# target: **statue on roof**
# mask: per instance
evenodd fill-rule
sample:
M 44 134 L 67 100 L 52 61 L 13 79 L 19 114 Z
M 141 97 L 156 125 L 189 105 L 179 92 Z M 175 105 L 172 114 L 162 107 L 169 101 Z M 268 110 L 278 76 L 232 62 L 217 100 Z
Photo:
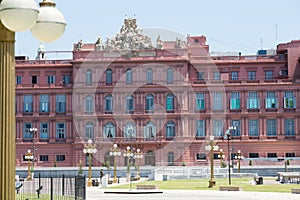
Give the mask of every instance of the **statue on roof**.
M 162 49 L 163 48 L 163 44 L 161 39 L 159 34 L 156 41 L 157 50 L 158 49 Z
M 100 51 L 104 49 L 104 45 L 102 44 L 102 40 L 99 36 L 95 44 L 95 49 L 96 51 Z
M 142 30 L 138 28 L 137 24 L 136 19 L 132 18 L 126 18 L 128 19 L 124 19 L 124 23 L 121 28 L 119 33 L 117 34 L 115 38 L 111 39 L 107 39 L 104 46 L 104 50 L 136 50 L 147 49 L 151 49 L 153 48 L 152 43 L 150 37 L 147 36 L 143 34 Z
M 176 39 L 175 48 L 181 48 L 179 49 L 186 48 L 186 42 L 180 39 L 179 38 L 178 36 Z
M 82 39 L 80 39 L 75 46 L 75 50 L 77 51 L 81 49 L 83 45 L 83 43 Z

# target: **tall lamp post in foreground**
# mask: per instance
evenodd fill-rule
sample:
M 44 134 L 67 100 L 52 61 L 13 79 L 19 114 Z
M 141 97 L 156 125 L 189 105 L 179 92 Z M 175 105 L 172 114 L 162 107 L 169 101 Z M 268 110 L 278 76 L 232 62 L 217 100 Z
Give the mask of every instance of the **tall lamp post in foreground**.
M 116 163 L 116 158 L 117 156 L 121 156 L 121 152 L 118 148 L 118 146 L 119 145 L 115 144 L 114 143 L 113 148 L 110 152 L 110 156 L 113 156 L 114 162 L 114 176 L 113 183 L 117 183 L 117 178 Z
M 50 0 L 44 0 L 40 5 L 40 9 L 38 9 L 34 0 L 0 0 L 0 81 L 0 88 L 1 92 L 0 99 L 0 125 L 1 129 L 0 140 L 0 169 L 0 199 L 4 199 L 15 200 L 15 187 L 14 183 L 15 173 L 15 158 L 16 152 L 15 137 L 15 52 L 14 46 L 15 38 L 15 32 L 24 31 L 31 28 L 32 34 L 40 40 L 44 42 L 51 42 L 58 38 L 63 34 L 66 24 L 65 20 L 60 11 L 55 8 L 55 4 Z
M 238 150 L 237 155 L 235 157 L 236 160 L 238 160 L 238 173 L 240 173 L 240 162 L 244 157 L 243 158 L 242 154 L 240 150 Z
M 32 153 L 30 149 L 26 151 L 28 152 L 25 154 L 25 158 L 28 162 L 28 174 L 27 179 L 28 181 L 32 180 L 30 169 L 31 167 L 31 162 L 30 161 L 34 159 L 33 153 Z
M 127 171 L 130 184 L 130 190 L 132 189 L 131 178 L 131 173 L 130 169 L 132 160 L 130 160 L 134 157 L 133 148 L 131 146 L 127 146 L 126 150 L 123 155 L 123 156 L 127 158 Z
M 137 149 L 135 154 L 134 157 L 134 158 L 138 159 L 137 172 L 137 180 L 140 180 L 140 159 L 144 158 L 143 157 L 143 155 L 141 151 L 139 150 L 141 149 Z
M 216 185 L 216 181 L 214 179 L 214 151 L 217 151 L 219 147 L 215 144 L 217 144 L 214 140 L 214 136 L 212 135 L 210 136 L 210 140 L 207 144 L 205 148 L 206 148 L 206 150 L 210 151 L 210 173 L 211 177 L 210 175 L 209 186 L 207 187 L 211 188 Z
M 97 144 L 93 144 L 93 142 L 90 138 L 88 141 L 88 144 L 84 146 L 83 152 L 86 154 L 88 154 L 88 179 L 87 186 L 90 187 L 92 186 L 92 179 L 91 181 L 92 173 L 91 168 L 92 158 L 92 154 L 93 154 L 97 152 L 96 145 Z
M 35 153 L 36 149 L 35 148 L 34 139 L 37 132 L 37 128 L 33 127 L 29 129 L 30 134 L 31 132 L 32 142 L 32 149 L 33 153 L 32 151 L 33 157 L 33 167 L 34 165 L 35 160 L 36 162 Z
M 230 140 L 232 139 L 232 134 L 231 134 L 234 130 L 235 132 L 236 127 L 232 126 L 231 125 L 227 131 L 226 129 L 226 134 L 224 135 L 224 139 L 225 139 L 229 142 L 227 143 L 228 145 L 228 173 L 229 181 L 229 185 L 231 185 L 231 171 L 230 167 L 231 157 Z

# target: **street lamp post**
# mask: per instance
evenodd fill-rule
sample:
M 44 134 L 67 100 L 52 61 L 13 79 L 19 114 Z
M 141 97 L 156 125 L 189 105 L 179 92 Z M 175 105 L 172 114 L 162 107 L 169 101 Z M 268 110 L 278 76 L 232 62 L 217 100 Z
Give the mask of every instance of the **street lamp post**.
M 32 153 L 30 149 L 26 151 L 28 152 L 25 154 L 25 158 L 28 162 L 28 174 L 27 179 L 28 181 L 32 180 L 30 169 L 31 167 L 31 162 L 30 161 L 34 159 L 33 153 Z
M 220 160 L 220 165 L 222 168 L 223 161 L 225 157 L 225 155 L 223 149 L 220 149 L 218 156 L 218 157 Z
M 139 150 L 141 149 L 137 149 L 135 154 L 134 157 L 134 158 L 138 159 L 137 172 L 137 180 L 140 180 L 140 159 L 144 158 L 143 157 L 143 155 L 141 151 Z
M 32 165 L 34 166 L 34 162 L 36 161 L 35 154 L 36 149 L 35 148 L 34 138 L 35 138 L 37 132 L 37 128 L 33 127 L 29 129 L 30 134 L 31 132 L 32 142 L 32 147 L 33 159 L 32 163 L 33 161 Z
M 129 179 L 130 185 L 130 190 L 132 189 L 131 178 L 131 173 L 130 169 L 131 165 L 131 160 L 134 156 L 133 150 L 131 146 L 127 146 L 127 147 L 123 155 L 123 156 L 127 158 L 127 171 Z
M 244 157 L 243 158 L 242 154 L 240 150 L 238 150 L 237 155 L 235 157 L 236 160 L 238 160 L 238 173 L 240 173 L 240 162 Z
M 117 178 L 116 163 L 116 158 L 117 156 L 121 156 L 121 152 L 118 148 L 118 146 L 119 145 L 115 144 L 114 143 L 113 148 L 110 152 L 110 156 L 113 156 L 114 162 L 114 176 L 113 183 L 117 183 Z
M 87 186 L 90 187 L 92 186 L 92 181 L 91 179 L 92 175 L 91 166 L 92 158 L 92 154 L 93 154 L 97 152 L 96 145 L 91 143 L 93 143 L 93 142 L 90 138 L 88 141 L 88 144 L 84 146 L 83 152 L 86 154 L 88 154 L 88 179 Z
M 230 167 L 231 157 L 230 140 L 232 139 L 232 135 L 231 132 L 235 130 L 237 128 L 233 126 L 230 126 L 228 130 L 226 130 L 226 134 L 224 135 L 224 139 L 225 139 L 229 142 L 227 143 L 228 145 L 228 173 L 229 181 L 229 185 L 231 185 L 231 171 Z
M 44 0 L 40 3 L 40 7 L 39 11 L 34 0 L 0 0 L 0 83 L 1 92 L 0 101 L 0 118 L 4 120 L 0 120 L 1 133 L 0 140 L 0 169 L 0 199 L 4 199 L 15 200 L 15 188 L 14 184 L 15 172 L 15 157 L 16 153 L 15 134 L 15 59 L 15 32 L 24 31 L 31 28 L 33 35 L 42 41 L 47 42 L 53 41 L 58 38 L 63 34 L 66 25 L 65 20 L 60 11 L 55 8 L 55 4 L 50 0 Z
M 210 173 L 211 177 L 210 175 L 209 186 L 207 187 L 211 188 L 216 185 L 216 181 L 214 179 L 214 151 L 217 151 L 219 147 L 215 144 L 218 144 L 214 141 L 214 137 L 212 134 L 210 137 L 210 141 L 208 142 L 206 146 L 206 150 L 210 151 Z

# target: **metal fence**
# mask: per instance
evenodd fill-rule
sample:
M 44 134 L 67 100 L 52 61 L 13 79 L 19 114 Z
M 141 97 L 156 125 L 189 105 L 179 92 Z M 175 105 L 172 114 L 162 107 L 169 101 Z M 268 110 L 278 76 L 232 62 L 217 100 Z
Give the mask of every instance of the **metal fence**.
M 63 175 L 59 177 L 55 176 L 47 176 L 39 174 L 37 178 L 29 181 L 25 179 L 25 180 L 19 179 L 21 180 L 16 182 L 16 199 L 19 200 L 41 199 L 58 200 L 86 200 L 86 179 L 84 175 L 78 176 L 67 176 Z

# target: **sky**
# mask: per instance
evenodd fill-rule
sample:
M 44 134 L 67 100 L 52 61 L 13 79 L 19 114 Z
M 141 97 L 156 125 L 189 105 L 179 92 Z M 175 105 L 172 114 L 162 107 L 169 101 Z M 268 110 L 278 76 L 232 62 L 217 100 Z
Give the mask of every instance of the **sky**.
M 94 43 L 100 36 L 104 42 L 107 37 L 112 38 L 119 32 L 125 18 L 129 17 L 137 19 L 138 26 L 143 29 L 159 30 L 163 30 L 183 36 L 189 35 L 194 36 L 198 36 L 203 35 L 207 37 L 207 43 L 210 47 L 210 52 L 240 52 L 244 55 L 256 54 L 257 50 L 262 49 L 275 49 L 277 44 L 300 39 L 300 23 L 299 16 L 300 0 L 289 0 L 285 1 L 275 0 L 229 0 L 225 1 L 221 0 L 206 0 L 208 1 L 196 0 L 174 1 L 168 0 L 153 0 L 149 1 L 141 0 L 89 0 L 85 1 L 63 0 L 56 0 L 56 6 L 63 14 L 66 20 L 67 24 L 65 32 L 63 36 L 57 40 L 51 43 L 44 43 L 46 51 L 72 51 L 73 45 L 81 38 L 84 43 Z M 30 31 L 16 33 L 16 45 L 15 49 L 16 55 L 26 55 L 31 59 L 35 59 L 37 50 L 41 43 L 31 35 Z M 52 58 L 57 59 L 67 57 L 71 58 L 71 54 L 52 53 Z M 174 40 L 177 38 L 173 34 L 171 38 L 162 38 L 162 40 Z

